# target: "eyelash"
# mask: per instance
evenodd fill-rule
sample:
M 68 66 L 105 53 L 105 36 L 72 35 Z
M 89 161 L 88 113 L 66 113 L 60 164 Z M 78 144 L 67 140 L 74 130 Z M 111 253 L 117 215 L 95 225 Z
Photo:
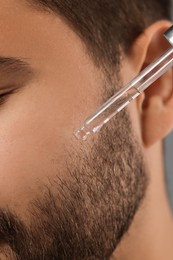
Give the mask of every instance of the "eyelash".
M 0 106 L 2 106 L 7 100 L 10 95 L 16 91 L 12 90 L 11 91 L 1 94 L 0 95 Z

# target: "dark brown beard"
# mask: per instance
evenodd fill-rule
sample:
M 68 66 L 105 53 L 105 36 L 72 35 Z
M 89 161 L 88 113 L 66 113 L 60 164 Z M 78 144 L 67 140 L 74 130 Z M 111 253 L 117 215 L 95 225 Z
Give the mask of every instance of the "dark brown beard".
M 8 211 L 0 211 L 0 239 L 7 243 L 15 253 L 17 258 L 21 260 L 62 259 L 70 260 L 93 259 L 109 259 L 122 237 L 128 229 L 139 206 L 144 196 L 147 185 L 147 173 L 140 147 L 133 134 L 132 126 L 126 111 L 122 111 L 110 123 L 108 127 L 104 127 L 97 137 L 93 138 L 92 147 L 90 142 L 87 151 L 85 145 L 77 152 L 73 146 L 67 153 L 67 173 L 70 177 L 70 181 L 59 179 L 57 172 L 57 179 L 52 180 L 49 187 L 43 187 L 44 192 L 44 196 L 36 199 L 32 204 L 30 211 L 32 225 L 28 229 L 20 219 Z M 53 194 L 52 190 L 57 190 Z

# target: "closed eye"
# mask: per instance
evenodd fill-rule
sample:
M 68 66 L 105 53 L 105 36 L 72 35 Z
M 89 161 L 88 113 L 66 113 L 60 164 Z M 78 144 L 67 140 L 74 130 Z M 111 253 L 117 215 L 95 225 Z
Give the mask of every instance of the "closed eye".
M 15 89 L 14 89 L 12 90 L 11 90 L 5 93 L 1 94 L 0 95 L 0 106 L 2 106 L 7 100 L 9 96 L 15 92 Z

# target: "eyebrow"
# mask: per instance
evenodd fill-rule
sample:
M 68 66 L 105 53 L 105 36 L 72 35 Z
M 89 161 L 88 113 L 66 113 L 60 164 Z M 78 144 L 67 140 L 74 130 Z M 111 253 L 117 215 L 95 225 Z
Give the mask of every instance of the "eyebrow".
M 19 79 L 21 82 L 21 80 L 26 83 L 27 82 L 28 82 L 32 79 L 36 78 L 36 71 L 26 60 L 26 58 L 10 57 L 0 56 L 0 78 L 2 81 L 3 77 L 11 79 Z

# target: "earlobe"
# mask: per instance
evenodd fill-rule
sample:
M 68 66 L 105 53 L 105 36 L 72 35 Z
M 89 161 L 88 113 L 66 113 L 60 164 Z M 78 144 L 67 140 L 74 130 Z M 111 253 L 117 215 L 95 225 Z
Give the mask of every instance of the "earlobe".
M 167 102 L 163 102 L 163 99 L 156 95 L 151 97 L 149 101 L 148 106 L 143 109 L 141 121 L 142 123 L 142 132 L 143 142 L 146 148 L 152 145 L 158 141 L 164 138 L 173 128 L 173 93 L 170 98 Z
M 146 90 L 142 97 L 139 97 L 136 102 L 141 120 L 141 128 L 144 147 L 148 147 L 152 145 L 163 138 L 172 130 L 173 126 L 173 69 L 165 74 L 158 80 Z M 166 40 L 164 39 L 163 34 L 172 24 L 167 21 L 160 21 L 147 28 L 143 34 L 139 36 L 134 44 L 132 49 L 133 63 L 133 68 L 139 71 L 143 69 L 164 53 L 170 46 Z

